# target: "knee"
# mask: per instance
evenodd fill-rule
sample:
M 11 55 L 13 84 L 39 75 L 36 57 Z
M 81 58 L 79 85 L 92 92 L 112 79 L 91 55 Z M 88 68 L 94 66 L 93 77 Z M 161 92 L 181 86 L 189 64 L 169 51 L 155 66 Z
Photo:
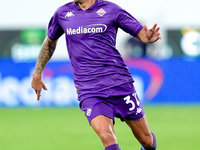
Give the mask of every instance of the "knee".
M 153 143 L 153 138 L 151 134 L 143 136 L 140 140 L 141 145 L 143 145 L 145 147 L 151 147 Z
M 100 132 L 99 136 L 103 143 L 116 143 L 116 137 L 114 133 L 110 131 L 104 131 Z

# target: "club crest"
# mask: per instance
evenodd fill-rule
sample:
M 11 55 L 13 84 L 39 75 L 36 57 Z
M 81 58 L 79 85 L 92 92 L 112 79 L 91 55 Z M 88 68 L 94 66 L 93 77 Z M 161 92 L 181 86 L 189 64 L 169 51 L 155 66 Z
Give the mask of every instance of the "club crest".
M 100 8 L 97 12 L 98 15 L 102 17 L 106 12 L 105 10 L 101 8 L 101 10 Z
M 88 108 L 87 107 L 87 111 L 86 116 L 90 116 L 92 111 L 92 109 Z

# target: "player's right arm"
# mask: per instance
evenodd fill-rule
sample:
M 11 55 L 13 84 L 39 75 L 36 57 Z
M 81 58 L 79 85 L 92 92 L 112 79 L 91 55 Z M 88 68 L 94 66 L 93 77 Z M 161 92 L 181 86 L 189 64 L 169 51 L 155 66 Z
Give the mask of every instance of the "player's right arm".
M 46 37 L 42 45 L 42 47 L 39 54 L 36 65 L 35 66 L 35 67 L 32 78 L 32 84 L 31 82 L 32 87 L 35 91 L 37 95 L 37 100 L 39 101 L 41 94 L 40 94 L 42 89 L 47 90 L 46 86 L 45 85 L 42 80 L 41 76 L 44 69 L 46 65 L 52 56 L 55 50 L 57 42 L 57 40 L 54 41 L 47 37 Z

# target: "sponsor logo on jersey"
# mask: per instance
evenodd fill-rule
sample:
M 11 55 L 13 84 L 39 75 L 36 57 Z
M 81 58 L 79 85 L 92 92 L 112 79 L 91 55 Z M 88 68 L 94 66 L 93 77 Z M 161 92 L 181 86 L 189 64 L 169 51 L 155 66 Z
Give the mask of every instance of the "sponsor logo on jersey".
M 68 18 L 73 16 L 75 15 L 71 12 L 67 12 L 65 16 L 65 17 L 69 17 Z
M 93 25 L 81 26 L 80 27 L 73 29 L 75 28 L 66 28 L 66 31 L 67 35 L 83 34 L 92 33 L 102 33 L 106 31 L 107 27 L 105 24 L 91 24 Z
M 101 8 L 101 10 L 100 8 L 97 12 L 98 15 L 102 17 L 106 12 L 105 10 Z

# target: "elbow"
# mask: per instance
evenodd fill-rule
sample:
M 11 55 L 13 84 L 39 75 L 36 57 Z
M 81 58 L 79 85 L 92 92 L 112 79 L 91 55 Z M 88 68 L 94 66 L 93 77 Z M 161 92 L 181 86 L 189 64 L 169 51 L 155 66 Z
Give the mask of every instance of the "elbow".
M 47 36 L 45 40 L 46 41 L 49 43 L 57 43 L 58 40 L 52 40 Z

